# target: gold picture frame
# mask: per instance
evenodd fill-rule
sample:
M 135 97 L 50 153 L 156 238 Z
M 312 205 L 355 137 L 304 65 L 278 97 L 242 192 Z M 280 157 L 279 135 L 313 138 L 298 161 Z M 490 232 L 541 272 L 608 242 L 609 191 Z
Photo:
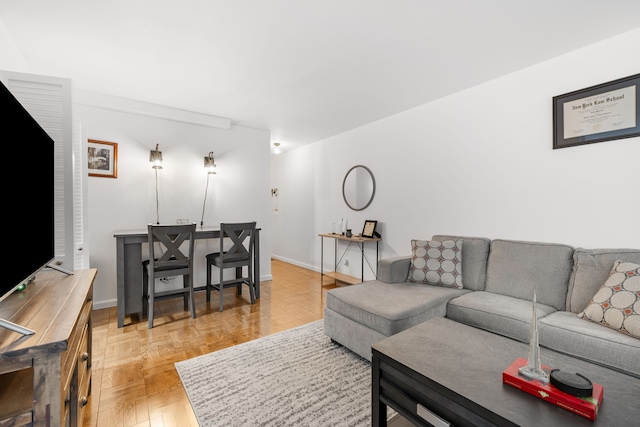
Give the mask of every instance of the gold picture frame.
M 117 178 L 118 145 L 117 143 L 88 139 L 87 161 L 88 175 L 94 177 Z

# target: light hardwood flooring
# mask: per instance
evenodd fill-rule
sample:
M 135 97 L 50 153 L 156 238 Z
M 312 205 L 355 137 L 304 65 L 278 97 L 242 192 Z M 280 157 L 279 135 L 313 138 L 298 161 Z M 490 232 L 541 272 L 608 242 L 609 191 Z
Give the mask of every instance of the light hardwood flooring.
M 117 328 L 116 308 L 94 310 L 92 318 L 93 325 L 92 386 L 90 398 L 84 414 L 84 426 L 136 426 L 198 426 L 181 382 L 174 366 L 175 362 L 187 359 L 285 330 L 323 318 L 326 291 L 337 286 L 325 277 L 325 286 L 321 286 L 319 273 L 277 260 L 272 260 L 272 280 L 261 282 L 261 298 L 251 305 L 245 285 L 242 296 L 237 296 L 234 288 L 224 290 L 224 312 L 218 311 L 218 292 L 212 292 L 211 303 L 206 302 L 204 292 L 196 293 L 197 318 L 191 319 L 180 298 L 157 302 L 153 329 L 148 329 L 147 318 L 127 317 L 123 328 Z

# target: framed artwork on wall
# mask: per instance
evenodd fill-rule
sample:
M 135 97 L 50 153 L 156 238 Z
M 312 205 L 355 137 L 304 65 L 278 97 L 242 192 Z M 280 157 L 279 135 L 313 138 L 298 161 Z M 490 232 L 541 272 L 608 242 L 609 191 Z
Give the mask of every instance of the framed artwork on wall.
M 640 98 L 637 93 L 640 86 L 640 73 L 631 76 L 557 96 L 553 97 L 553 149 L 562 148 L 618 139 L 640 136 Z
M 371 220 L 366 220 L 364 224 L 362 236 L 365 237 L 369 238 L 373 238 L 375 234 L 375 230 L 377 223 L 377 221 Z
M 113 142 L 108 142 L 89 139 L 88 144 L 87 160 L 88 164 L 88 175 L 94 177 L 118 178 L 117 177 L 118 144 Z

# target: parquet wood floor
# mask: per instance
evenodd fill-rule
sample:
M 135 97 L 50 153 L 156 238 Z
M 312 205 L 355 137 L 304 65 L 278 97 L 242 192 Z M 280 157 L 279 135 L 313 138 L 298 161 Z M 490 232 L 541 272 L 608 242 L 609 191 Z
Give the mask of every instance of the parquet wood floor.
M 204 292 L 196 293 L 197 318 L 191 319 L 180 298 L 157 302 L 153 329 L 149 330 L 147 320 L 134 316 L 126 319 L 124 328 L 117 328 L 116 307 L 93 311 L 93 339 L 92 386 L 90 398 L 84 414 L 84 426 L 112 427 L 144 427 L 197 426 L 196 419 L 173 363 L 255 339 L 323 318 L 326 291 L 337 286 L 325 280 L 325 286 L 321 286 L 319 273 L 277 260 L 272 260 L 272 281 L 261 282 L 261 297 L 254 305 L 250 304 L 246 285 L 241 296 L 237 296 L 234 288 L 224 290 L 224 312 L 218 312 L 218 293 L 213 291 L 211 303 L 206 302 Z

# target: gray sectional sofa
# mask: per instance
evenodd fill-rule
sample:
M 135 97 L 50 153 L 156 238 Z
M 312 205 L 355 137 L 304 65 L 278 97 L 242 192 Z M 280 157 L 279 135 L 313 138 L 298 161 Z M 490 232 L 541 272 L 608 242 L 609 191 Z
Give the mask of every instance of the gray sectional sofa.
M 437 235 L 432 237 L 432 241 L 462 240 L 461 263 L 463 289 L 407 282 L 411 256 L 383 259 L 378 263 L 378 279 L 359 284 L 332 289 L 327 294 L 324 322 L 325 334 L 366 359 L 371 361 L 371 345 L 382 339 L 436 317 L 446 317 L 459 322 L 527 343 L 530 335 L 532 299 L 535 288 L 537 299 L 538 328 L 540 346 L 611 368 L 640 378 L 640 339 L 578 316 L 591 301 L 593 297 L 607 279 L 616 260 L 640 264 L 640 249 L 583 249 L 561 244 L 504 240 L 475 237 Z

